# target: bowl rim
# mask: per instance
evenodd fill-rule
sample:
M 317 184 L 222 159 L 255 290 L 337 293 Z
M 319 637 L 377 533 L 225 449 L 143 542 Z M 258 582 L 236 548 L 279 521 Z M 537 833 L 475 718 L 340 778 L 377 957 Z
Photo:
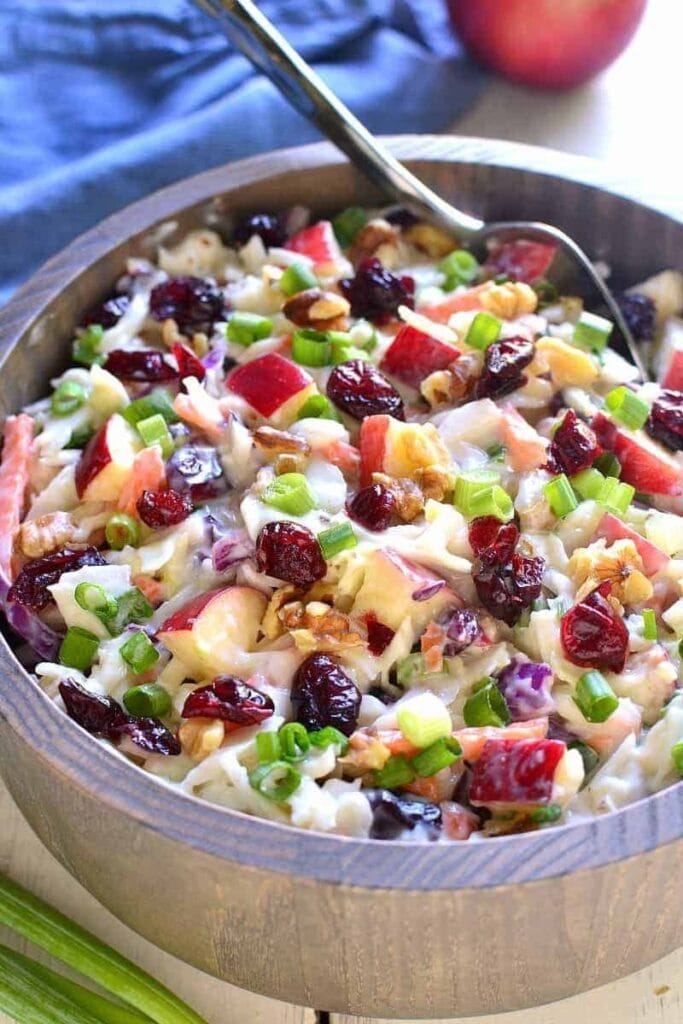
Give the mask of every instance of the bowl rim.
M 63 713 L 15 659 L 3 636 L 0 645 L 0 716 L 48 769 L 149 829 L 222 860 L 253 868 L 356 889 L 434 891 L 464 888 L 490 888 L 514 882 L 535 882 L 581 870 L 605 867 L 618 860 L 639 855 L 683 839 L 683 783 L 679 783 L 624 808 L 597 818 L 578 820 L 556 829 L 496 838 L 495 842 L 441 843 L 380 842 L 304 830 L 223 807 L 173 789 L 86 733 Z M 345 164 L 347 160 L 328 142 L 270 152 L 214 168 L 161 189 L 105 219 L 47 261 L 0 311 L 0 337 L 7 346 L 0 360 L 0 373 L 16 344 L 32 327 L 47 306 L 89 266 L 115 246 L 185 209 L 220 194 L 292 171 Z M 592 160 L 537 147 L 485 139 L 432 136 L 398 136 L 386 140 L 397 157 L 412 162 L 491 164 L 559 177 L 615 194 L 680 222 L 683 214 L 660 208 L 654 193 Z

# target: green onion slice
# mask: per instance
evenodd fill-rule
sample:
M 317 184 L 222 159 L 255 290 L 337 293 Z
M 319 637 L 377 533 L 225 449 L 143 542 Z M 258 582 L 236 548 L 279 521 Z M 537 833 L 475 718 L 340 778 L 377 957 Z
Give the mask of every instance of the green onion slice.
M 305 726 L 297 722 L 290 722 L 281 727 L 278 735 L 281 751 L 281 759 L 290 762 L 295 762 L 303 760 L 311 745 L 310 739 Z
M 170 714 L 172 707 L 172 703 L 170 695 L 163 687 L 155 683 L 145 683 L 130 688 L 124 693 L 123 702 L 128 712 L 136 717 L 150 717 L 159 718 Z
M 683 739 L 674 744 L 671 749 L 671 755 L 676 771 L 683 777 Z
M 609 511 L 620 517 L 625 515 L 635 495 L 635 488 L 627 483 L 621 482 L 613 477 L 607 477 L 604 481 L 596 500 Z
M 320 532 L 317 536 L 324 558 L 328 561 L 344 550 L 353 548 L 357 545 L 358 541 L 357 537 L 349 521 L 345 521 Z
M 86 390 L 80 382 L 68 379 L 60 382 L 53 394 L 51 400 L 51 410 L 54 415 L 59 416 L 66 416 L 74 412 L 83 405 L 86 400 Z
M 514 516 L 514 505 L 512 500 L 505 490 L 498 484 L 492 487 L 479 491 L 471 497 L 468 509 L 468 515 L 474 518 L 489 516 L 497 517 L 501 522 L 509 522 Z
M 332 364 L 332 343 L 327 333 L 310 329 L 300 329 L 293 332 L 291 344 L 291 357 L 297 364 L 313 367 L 320 367 Z
M 341 418 L 332 404 L 325 395 L 311 395 L 304 403 L 299 410 L 297 414 L 297 420 L 308 418 L 317 418 L 341 421 Z
M 119 647 L 119 652 L 122 659 L 132 670 L 136 674 L 141 674 L 153 666 L 159 658 L 159 654 L 147 634 L 142 631 L 136 631 Z
M 321 729 L 308 733 L 310 744 L 318 748 L 324 749 L 332 745 L 337 745 L 340 749 L 340 755 L 343 756 L 348 750 L 349 746 L 349 742 L 346 736 L 333 726 L 326 726 Z
M 350 246 L 367 221 L 367 213 L 363 208 L 356 206 L 352 206 L 345 209 L 333 219 L 332 224 L 334 232 L 340 244 L 344 247 Z
M 656 614 L 653 609 L 645 609 L 642 614 L 643 626 L 643 635 L 646 640 L 655 641 L 657 640 L 658 632 L 657 627 Z
M 499 339 L 502 327 L 502 323 L 498 318 L 487 312 L 479 312 L 473 319 L 464 340 L 468 346 L 483 351 Z
M 178 422 L 179 418 L 173 408 L 173 401 L 169 392 L 162 388 L 155 388 L 150 394 L 134 400 L 121 411 L 123 416 L 131 426 L 137 426 L 138 422 L 143 421 L 157 415 L 161 415 L 168 424 Z
M 263 796 L 274 802 L 284 802 L 298 789 L 301 783 L 302 776 L 291 764 L 283 760 L 279 760 L 260 765 L 249 774 L 249 784 Z
M 404 755 L 397 755 L 389 758 L 382 769 L 378 770 L 374 773 L 374 777 L 376 785 L 388 789 L 393 789 L 403 785 L 407 785 L 415 779 L 415 772 L 411 764 Z
M 575 326 L 573 337 L 573 343 L 579 347 L 597 354 L 603 351 L 607 344 L 613 328 L 612 322 L 604 318 L 583 310 Z
M 453 291 L 457 286 L 469 284 L 479 275 L 480 266 L 476 258 L 469 251 L 460 249 L 452 251 L 438 264 L 438 270 L 445 276 L 444 290 Z
M 308 265 L 302 262 L 296 262 L 285 269 L 280 279 L 280 289 L 285 296 L 290 297 L 303 291 L 312 288 L 317 287 L 319 283 L 317 278 Z
M 59 662 L 63 665 L 83 671 L 87 670 L 93 663 L 96 657 L 99 645 L 99 638 L 89 631 L 79 626 L 69 626 L 59 649 Z
M 266 731 L 257 734 L 255 738 L 257 755 L 259 764 L 267 764 L 279 760 L 281 753 L 280 743 L 277 732 L 272 731 Z
M 565 474 L 561 474 L 550 481 L 544 486 L 544 494 L 552 511 L 558 518 L 562 518 L 578 507 L 578 502 L 571 485 Z
M 270 336 L 273 329 L 273 324 L 271 319 L 253 313 L 238 311 L 231 315 L 226 327 L 226 335 L 228 340 L 247 347 Z
M 430 777 L 456 761 L 462 754 L 462 750 L 458 742 L 452 737 L 443 737 L 413 757 L 410 763 L 416 774 L 421 777 Z
M 582 500 L 596 500 L 602 489 L 605 479 L 602 473 L 594 467 L 590 467 L 580 472 L 571 477 L 571 485 Z
M 110 618 L 104 620 L 108 630 L 113 635 L 119 635 L 127 625 L 134 623 L 139 624 L 149 619 L 153 613 L 153 608 L 139 589 L 135 587 L 127 591 L 117 599 L 116 613 Z
M 117 607 L 116 599 L 101 586 L 97 584 L 86 582 L 82 582 L 75 587 L 74 596 L 77 604 L 84 610 L 93 613 L 104 620 L 111 617 L 116 613 Z
M 164 416 L 159 413 L 137 422 L 136 427 L 146 447 L 156 444 L 160 446 L 163 458 L 168 460 L 175 450 L 175 446 Z
M 88 367 L 94 364 L 101 364 L 105 361 L 105 357 L 99 351 L 99 347 L 102 341 L 104 329 L 100 324 L 92 324 L 81 334 L 74 341 L 72 349 L 72 354 L 75 362 L 79 363 Z
M 562 809 L 560 805 L 555 803 L 549 803 L 549 804 L 535 808 L 530 812 L 530 817 L 533 822 L 541 825 L 553 823 L 561 817 L 562 813 Z
M 207 1024 L 203 1019 L 162 985 L 135 965 L 55 909 L 0 874 L 0 922 L 96 983 L 113 995 L 145 1014 L 157 1024 Z M 65 1017 L 67 1024 L 77 1024 L 77 1018 Z M 60 1018 L 49 1017 L 45 1019 L 52 1024 Z M 0 973 L 3 979 L 11 976 L 8 971 Z
M 457 477 L 455 481 L 453 501 L 456 507 L 466 516 L 471 516 L 470 508 L 473 498 L 482 491 L 490 491 L 494 486 L 499 485 L 500 477 L 498 471 L 492 468 L 484 468 L 476 470 L 472 470 Z
M 607 720 L 619 706 L 619 701 L 602 673 L 597 670 L 590 670 L 582 675 L 578 680 L 574 697 L 575 703 L 587 721 L 593 723 L 601 723 Z
M 293 472 L 283 474 L 277 477 L 267 486 L 262 499 L 264 503 L 290 515 L 302 516 L 316 507 L 316 500 L 305 476 L 301 473 Z
M 135 547 L 140 543 L 140 525 L 136 519 L 125 513 L 114 513 L 109 519 L 105 528 L 105 538 L 110 547 L 114 550 L 120 550 L 129 545 Z
M 622 385 L 615 388 L 608 393 L 604 402 L 615 420 L 630 429 L 635 430 L 643 427 L 650 413 L 649 405 L 626 387 Z
M 470 727 L 481 727 L 486 726 L 503 727 L 509 723 L 511 719 L 510 713 L 504 697 L 492 677 L 486 677 L 476 684 L 470 696 L 465 703 L 463 709 L 463 717 L 466 725 Z
M 621 464 L 614 454 L 610 452 L 603 452 L 595 461 L 593 465 L 597 469 L 606 477 L 619 477 L 621 470 Z

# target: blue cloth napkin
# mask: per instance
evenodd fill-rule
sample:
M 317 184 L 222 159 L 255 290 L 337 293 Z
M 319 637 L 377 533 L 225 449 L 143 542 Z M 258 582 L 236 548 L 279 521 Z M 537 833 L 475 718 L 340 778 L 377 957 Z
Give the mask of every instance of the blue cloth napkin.
M 46 258 L 85 229 L 131 201 L 180 178 L 259 151 L 311 141 L 318 133 L 289 107 L 265 78 L 256 74 L 246 59 L 231 49 L 213 19 L 186 0 L 98 0 L 4 0 L 0 6 L 0 302 Z M 486 75 L 465 57 L 449 26 L 444 0 L 263 0 L 260 7 L 374 132 L 435 131 L 450 123 L 485 85 Z

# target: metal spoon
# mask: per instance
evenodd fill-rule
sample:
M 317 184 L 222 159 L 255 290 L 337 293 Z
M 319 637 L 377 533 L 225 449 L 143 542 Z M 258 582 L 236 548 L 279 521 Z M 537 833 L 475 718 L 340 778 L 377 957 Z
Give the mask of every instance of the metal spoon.
M 364 126 L 326 85 L 250 0 L 195 0 L 201 7 L 217 19 L 228 38 L 262 72 L 269 78 L 296 110 L 313 123 L 351 159 L 352 163 L 378 185 L 387 196 L 400 201 L 429 220 L 437 223 L 463 243 L 476 247 L 492 236 L 502 240 L 517 237 L 556 243 L 588 276 L 595 290 L 604 302 L 615 324 L 613 339 L 628 351 L 643 380 L 648 379 L 638 348 L 612 293 L 597 273 L 588 257 L 575 241 L 558 228 L 544 223 L 527 221 L 485 222 L 457 209 L 435 193 L 398 161 Z

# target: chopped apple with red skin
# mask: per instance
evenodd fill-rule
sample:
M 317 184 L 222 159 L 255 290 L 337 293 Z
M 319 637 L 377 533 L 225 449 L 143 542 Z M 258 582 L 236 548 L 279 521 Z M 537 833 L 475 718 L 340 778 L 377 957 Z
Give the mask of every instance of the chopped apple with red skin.
M 618 427 L 600 411 L 593 419 L 591 425 L 601 445 L 615 455 L 621 464 L 620 480 L 630 484 L 642 493 L 674 496 L 683 494 L 683 469 L 675 459 L 668 455 L 664 448 L 641 432 L 631 433 Z
M 663 368 L 661 383 L 662 388 L 670 390 L 683 391 L 683 349 L 678 348 L 671 350 L 667 364 Z
M 127 422 L 118 414 L 113 414 L 101 427 L 87 445 L 82 454 L 75 470 L 75 483 L 78 496 L 81 501 L 96 501 L 109 502 L 118 500 L 121 490 L 131 471 L 136 454 L 141 445 L 140 440 Z
M 226 381 L 228 389 L 242 398 L 258 413 L 276 426 L 287 426 L 295 420 L 299 410 L 309 397 L 318 390 L 310 375 L 292 361 L 275 352 L 270 353 L 249 361 L 234 369 Z
M 503 275 L 517 281 L 532 283 L 546 277 L 558 249 L 556 244 L 541 243 L 526 239 L 518 239 L 504 242 L 489 252 L 485 268 L 487 273 L 493 276 Z
M 430 571 L 410 562 L 391 549 L 376 549 L 368 556 L 363 583 L 356 595 L 353 606 L 353 615 L 359 617 L 371 614 L 395 632 L 406 618 L 410 620 L 416 634 L 422 631 L 429 622 L 449 607 L 456 607 L 461 603 L 449 586 L 439 577 Z
M 170 616 L 157 631 L 157 637 L 171 653 L 184 663 L 198 680 L 223 672 L 235 672 L 246 653 L 254 647 L 268 599 L 260 592 L 247 586 L 231 586 L 201 594 Z
M 316 266 L 327 264 L 340 258 L 341 252 L 331 222 L 324 220 L 316 223 L 302 230 L 287 241 L 284 248 L 307 256 Z
M 646 575 L 651 576 L 666 568 L 670 560 L 669 556 L 657 546 L 626 525 L 619 519 L 610 513 L 606 513 L 601 519 L 593 536 L 593 540 L 604 538 L 609 545 L 620 539 L 627 539 L 633 542 L 642 560 Z
M 477 286 L 462 292 L 456 292 L 450 295 L 442 301 L 436 304 L 418 307 L 418 313 L 439 324 L 447 324 L 453 314 L 466 311 L 480 311 L 484 309 L 481 299 L 481 292 L 485 286 Z
M 461 353 L 455 347 L 406 324 L 400 328 L 380 363 L 380 369 L 413 388 L 418 389 L 422 381 L 433 372 L 444 369 L 457 359 Z
M 364 487 L 372 482 L 372 473 L 381 472 L 396 478 L 410 477 L 419 469 L 434 465 L 448 469 L 451 464 L 450 456 L 433 424 L 404 423 L 390 416 L 381 414 L 366 417 L 361 424 L 359 444 L 361 459 L 361 483 Z
M 550 803 L 553 797 L 555 774 L 566 752 L 566 745 L 561 741 L 549 739 L 520 741 L 501 739 L 487 742 L 478 761 L 474 765 L 469 797 L 471 803 L 476 806 L 514 805 L 523 807 Z

